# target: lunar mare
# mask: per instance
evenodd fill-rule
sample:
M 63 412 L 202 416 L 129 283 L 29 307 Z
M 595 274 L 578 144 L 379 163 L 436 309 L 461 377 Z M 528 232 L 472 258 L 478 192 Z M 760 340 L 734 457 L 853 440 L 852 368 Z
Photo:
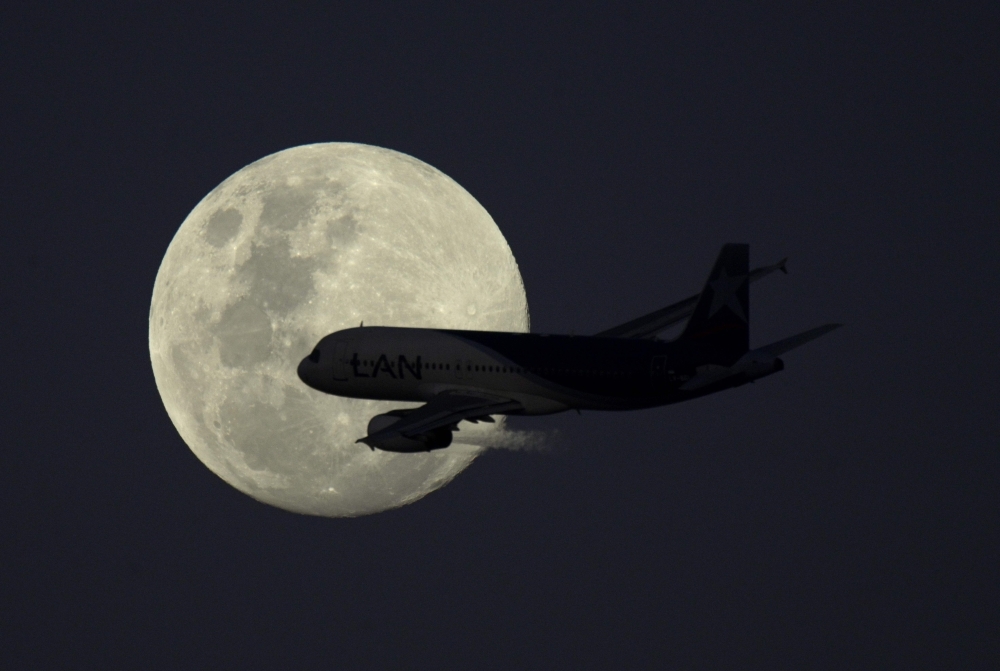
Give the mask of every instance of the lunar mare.
M 467 191 L 437 169 L 401 153 L 366 145 L 335 143 L 300 146 L 264 158 L 238 171 L 206 196 L 184 221 L 167 250 L 155 282 L 150 313 L 149 347 L 156 384 L 171 420 L 193 453 L 223 480 L 258 500 L 293 511 L 325 516 L 350 516 L 371 513 L 410 503 L 445 484 L 470 463 L 481 449 L 462 439 L 490 445 L 490 431 L 503 431 L 502 425 L 458 432 L 453 447 L 428 454 L 407 455 L 373 451 L 357 443 L 372 415 L 409 404 L 338 398 L 308 389 L 296 376 L 296 364 L 324 334 L 360 324 L 518 331 L 528 331 L 527 300 L 514 257 L 493 219 Z

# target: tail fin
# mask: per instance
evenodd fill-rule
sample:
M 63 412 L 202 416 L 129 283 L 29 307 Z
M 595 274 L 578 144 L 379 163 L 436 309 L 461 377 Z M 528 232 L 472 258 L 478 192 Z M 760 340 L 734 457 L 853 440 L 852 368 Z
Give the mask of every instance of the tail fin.
M 730 365 L 749 350 L 749 299 L 748 295 L 749 255 L 749 245 L 729 243 L 723 246 L 690 318 L 684 330 L 677 340 L 690 342 L 710 350 L 720 365 Z

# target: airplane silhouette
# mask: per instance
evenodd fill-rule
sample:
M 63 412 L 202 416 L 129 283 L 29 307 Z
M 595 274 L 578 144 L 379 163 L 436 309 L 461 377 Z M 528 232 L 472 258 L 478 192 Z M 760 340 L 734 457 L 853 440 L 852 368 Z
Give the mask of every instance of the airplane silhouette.
M 724 244 L 701 293 L 592 336 L 561 335 L 391 327 L 361 327 L 342 330 L 324 337 L 298 367 L 298 375 L 305 384 L 324 393 L 353 398 L 426 402 L 420 408 L 395 410 L 372 417 L 362 442 L 375 449 L 397 452 L 421 452 L 448 447 L 462 420 L 494 422 L 492 415 L 545 415 L 570 410 L 633 410 L 681 402 L 745 384 L 783 370 L 781 355 L 841 326 L 829 323 L 754 350 L 749 349 L 749 284 L 778 270 L 786 273 L 785 260 L 749 271 L 749 244 Z M 688 318 L 681 335 L 670 341 L 657 339 L 659 332 Z

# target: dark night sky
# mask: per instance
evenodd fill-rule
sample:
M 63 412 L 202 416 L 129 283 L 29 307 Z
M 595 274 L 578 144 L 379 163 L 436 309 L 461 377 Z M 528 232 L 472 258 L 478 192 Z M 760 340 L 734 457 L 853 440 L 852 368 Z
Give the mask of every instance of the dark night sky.
M 998 454 L 1000 229 L 998 198 L 998 13 L 946 3 L 893 10 L 829 3 L 657 10 L 600 5 L 488 11 L 477 4 L 300 8 L 256 4 L 48 6 L 0 17 L 3 358 L 0 555 L 0 660 L 6 668 L 804 668 L 994 668 L 1000 656 L 1000 458 Z M 219 480 L 183 444 L 160 402 L 149 363 L 146 322 L 154 277 L 172 235 L 195 204 L 228 175 L 270 152 L 318 141 L 359 141 L 407 152 L 453 176 L 491 212 L 521 265 L 535 331 L 588 334 L 696 292 L 723 242 L 749 242 L 754 266 L 788 255 L 790 273 L 754 285 L 752 344 L 762 344 L 831 320 L 848 326 L 785 357 L 786 371 L 757 384 L 686 404 L 647 411 L 518 419 L 517 428 L 558 429 L 558 446 L 546 453 L 489 452 L 439 492 L 400 510 L 351 520 L 302 517 L 257 503 Z

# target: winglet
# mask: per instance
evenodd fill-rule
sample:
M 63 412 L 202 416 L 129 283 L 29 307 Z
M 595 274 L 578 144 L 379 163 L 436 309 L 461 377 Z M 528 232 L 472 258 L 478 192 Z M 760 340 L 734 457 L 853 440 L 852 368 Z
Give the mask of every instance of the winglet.
M 787 275 L 788 271 L 786 265 L 789 257 L 786 257 L 773 264 L 756 268 L 750 271 L 749 276 L 749 281 L 752 283 L 778 270 Z

